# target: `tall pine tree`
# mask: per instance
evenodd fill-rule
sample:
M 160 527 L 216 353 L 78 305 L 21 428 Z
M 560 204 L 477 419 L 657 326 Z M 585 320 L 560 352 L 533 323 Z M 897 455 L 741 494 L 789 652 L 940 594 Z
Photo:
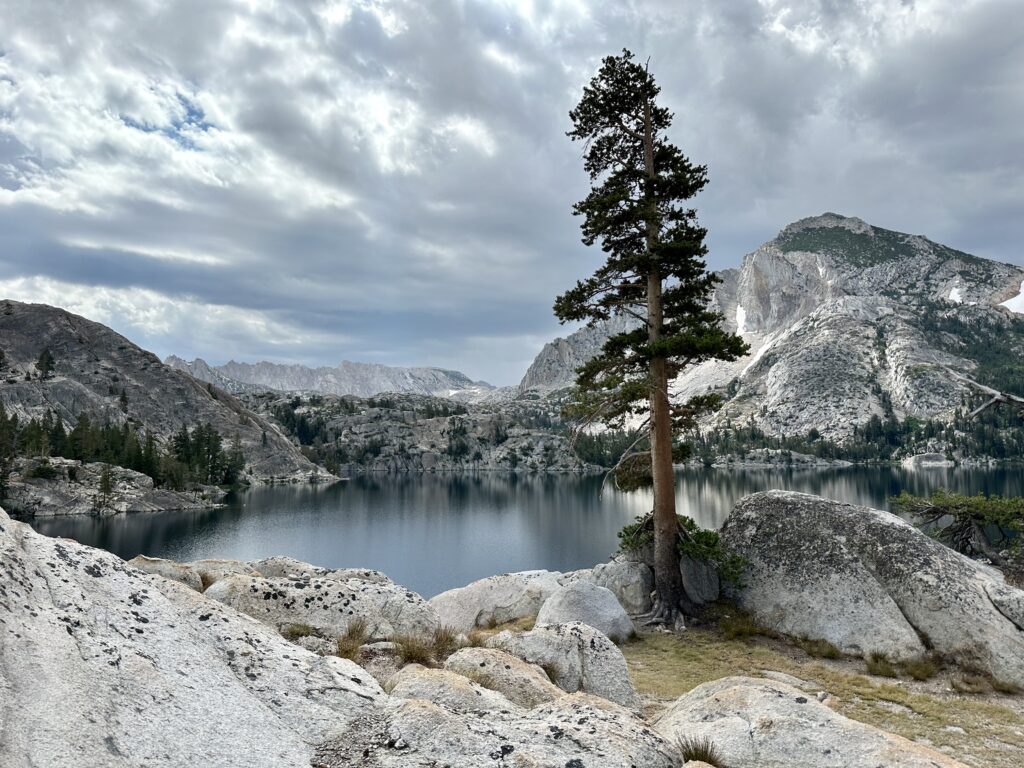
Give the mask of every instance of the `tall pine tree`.
M 715 397 L 704 396 L 673 404 L 668 383 L 685 368 L 711 359 L 734 360 L 748 351 L 743 339 L 720 329 L 721 316 L 708 307 L 716 278 L 705 270 L 705 232 L 688 202 L 707 184 L 706 167 L 694 165 L 666 136 L 673 114 L 656 103 L 660 90 L 650 72 L 625 49 L 620 56 L 607 56 L 570 115 L 573 127 L 568 136 L 585 144 L 584 166 L 593 184 L 589 195 L 573 208 L 582 218 L 583 243 L 600 245 L 608 259 L 593 275 L 556 299 L 554 310 L 561 322 L 585 320 L 592 324 L 619 315 L 635 319 L 636 327 L 608 338 L 600 355 L 579 369 L 573 411 L 582 427 L 600 422 L 616 429 L 641 423 L 642 439 L 625 452 L 617 467 L 635 482 L 638 476 L 653 485 L 656 603 L 649 620 L 676 626 L 687 604 L 680 571 L 673 462 L 685 456 L 682 445 L 674 450 L 673 431 L 694 427 L 697 415 L 716 405 Z

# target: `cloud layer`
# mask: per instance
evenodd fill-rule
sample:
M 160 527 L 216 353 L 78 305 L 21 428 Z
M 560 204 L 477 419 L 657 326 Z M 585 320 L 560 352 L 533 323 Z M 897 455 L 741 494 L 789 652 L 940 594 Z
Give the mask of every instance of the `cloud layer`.
M 649 61 L 676 116 L 674 138 L 693 159 L 709 165 L 711 185 L 698 201 L 716 267 L 730 266 L 791 220 L 832 209 L 1001 260 L 1024 263 L 1019 244 L 1024 238 L 1024 39 L 1016 0 L 776 0 L 596 1 L 574 0 L 175 0 L 0 0 L 0 295 L 57 304 L 109 324 L 159 354 L 334 364 L 341 359 L 454 367 L 501 384 L 516 381 L 542 343 L 559 331 L 550 311 L 553 296 L 596 267 L 601 254 L 582 247 L 570 207 L 586 190 L 579 149 L 566 140 L 567 114 L 602 56 L 628 46 Z

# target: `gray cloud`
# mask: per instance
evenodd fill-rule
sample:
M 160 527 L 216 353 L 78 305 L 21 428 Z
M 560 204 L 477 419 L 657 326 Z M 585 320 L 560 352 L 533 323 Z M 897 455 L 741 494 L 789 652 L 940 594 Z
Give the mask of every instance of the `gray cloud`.
M 543 341 L 560 331 L 549 309 L 554 296 L 600 263 L 600 252 L 582 247 L 570 205 L 586 191 L 579 150 L 565 138 L 568 111 L 602 56 L 627 46 L 650 61 L 676 118 L 675 138 L 691 157 L 710 166 L 711 185 L 698 201 L 716 267 L 730 266 L 790 221 L 826 210 L 842 211 L 890 228 L 916 232 L 981 255 L 1020 263 L 1024 220 L 1024 94 L 1017 81 L 1024 65 L 1024 43 L 1011 0 L 857 0 L 642 1 L 483 0 L 314 0 L 308 2 L 199 0 L 154 4 L 140 0 L 0 0 L 0 294 L 58 304 L 103 321 L 161 354 L 333 364 L 341 358 L 454 367 L 501 384 L 515 382 Z

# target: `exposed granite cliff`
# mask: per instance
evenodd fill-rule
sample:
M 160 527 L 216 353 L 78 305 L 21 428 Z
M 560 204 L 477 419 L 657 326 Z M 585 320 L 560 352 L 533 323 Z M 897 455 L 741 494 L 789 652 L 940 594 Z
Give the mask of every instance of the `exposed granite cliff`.
M 722 271 L 713 302 L 723 315 L 725 328 L 741 334 L 751 347 L 751 354 L 733 363 L 710 362 L 687 371 L 675 383 L 675 389 L 684 396 L 715 390 L 727 398 L 724 406 L 710 423 L 752 421 L 770 435 L 805 435 L 813 426 L 825 438 L 842 440 L 873 415 L 947 419 L 970 391 L 968 385 L 951 377 L 943 367 L 984 378 L 987 352 L 994 347 L 1002 351 L 1005 364 L 1024 368 L 1024 316 L 1019 315 L 1024 269 L 973 256 L 917 236 L 873 227 L 860 220 L 830 213 L 796 222 L 745 258 L 741 267 Z M 548 344 L 538 357 L 521 384 L 521 392 L 546 388 L 546 392 L 572 384 L 574 368 L 599 350 L 609 330 L 602 324 Z
M 611 335 L 621 332 L 637 324 L 630 318 L 617 317 L 591 326 L 585 326 L 565 338 L 559 337 L 545 345 L 525 374 L 517 390 L 517 397 L 524 398 L 546 396 L 575 385 L 576 369 L 599 353 L 606 339 Z

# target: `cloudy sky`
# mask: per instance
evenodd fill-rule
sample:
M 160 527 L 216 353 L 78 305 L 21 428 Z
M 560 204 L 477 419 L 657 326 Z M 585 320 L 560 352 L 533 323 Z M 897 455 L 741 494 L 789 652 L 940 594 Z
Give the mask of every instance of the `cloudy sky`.
M 711 184 L 698 200 L 716 268 L 731 266 L 790 221 L 831 209 L 1007 262 L 1024 263 L 1024 14 L 1017 0 L 357 0 L 0 0 L 0 296 L 59 305 L 107 324 L 160 355 L 330 364 L 350 360 L 453 367 L 499 384 L 515 383 L 543 342 L 563 331 L 551 315 L 552 298 L 599 264 L 600 253 L 582 247 L 570 208 L 586 189 L 579 148 L 566 140 L 567 114 L 603 56 L 627 46 L 650 64 L 676 117 L 673 138 L 694 160 L 708 164 Z

